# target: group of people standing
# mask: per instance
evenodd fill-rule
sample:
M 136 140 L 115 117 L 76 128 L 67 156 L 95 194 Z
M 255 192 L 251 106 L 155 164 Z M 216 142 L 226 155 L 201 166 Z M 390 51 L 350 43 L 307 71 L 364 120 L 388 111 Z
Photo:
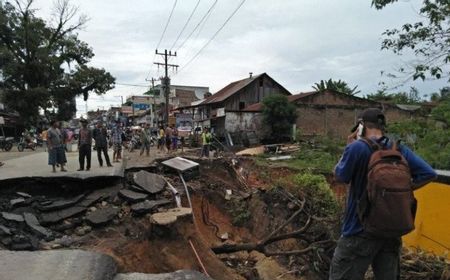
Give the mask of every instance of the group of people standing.
M 112 168 L 112 165 L 108 153 L 108 147 L 113 145 L 113 162 L 119 162 L 121 158 L 121 154 L 123 138 L 123 133 L 121 125 L 118 121 L 111 132 L 111 136 L 109 140 L 108 133 L 102 122 L 98 122 L 95 129 L 91 130 L 88 126 L 87 120 L 80 120 L 81 126 L 78 137 L 79 165 L 79 169 L 76 171 L 89 171 L 91 167 L 91 156 L 93 143 L 95 140 L 95 149 L 97 153 L 98 162 L 101 168 L 104 162 L 102 157 L 104 157 L 107 166 Z M 63 172 L 68 171 L 64 168 L 67 162 L 64 137 L 62 131 L 59 127 L 59 122 L 55 120 L 50 123 L 51 127 L 46 131 L 48 152 L 48 164 L 52 166 L 52 171 L 56 173 L 56 167 L 60 167 L 60 171 Z
M 92 140 L 95 140 L 95 149 L 97 153 L 98 162 L 100 167 L 103 167 L 103 157 L 105 158 L 106 164 L 109 168 L 113 166 L 111 163 L 108 153 L 109 146 L 113 146 L 113 162 L 120 162 L 122 150 L 123 134 L 122 126 L 120 122 L 116 122 L 111 131 L 111 136 L 108 142 L 108 133 L 102 122 L 98 122 L 94 130 L 90 130 L 87 126 L 87 120 L 81 120 L 81 126 L 79 134 L 78 148 L 79 152 L 79 167 L 78 171 L 84 171 L 82 170 L 90 171 L 91 163 Z M 86 160 L 86 169 L 84 169 L 84 164 Z
M 106 161 L 106 166 L 113 167 L 108 154 L 108 149 L 111 145 L 113 149 L 113 162 L 119 162 L 122 158 L 122 147 L 126 137 L 120 122 L 116 122 L 111 131 L 110 138 L 106 128 L 102 122 L 98 122 L 93 130 L 88 127 L 88 121 L 84 119 L 80 119 L 81 127 L 78 135 L 79 169 L 76 171 L 89 171 L 91 167 L 91 158 L 93 142 L 95 141 L 95 149 L 97 152 L 98 163 L 101 168 Z M 50 124 L 50 128 L 42 132 L 45 138 L 48 154 L 48 164 L 52 166 L 52 172 L 56 172 L 58 167 L 62 173 L 67 171 L 65 167 L 67 162 L 66 154 L 67 134 L 60 126 L 59 121 L 53 120 Z M 157 133 L 158 143 L 158 149 L 162 150 L 166 149 L 169 152 L 178 149 L 179 134 L 177 128 L 173 126 L 160 127 Z M 145 153 L 149 157 L 152 136 L 150 124 L 146 124 L 139 132 L 139 139 L 141 143 L 140 152 L 141 157 Z M 209 153 L 212 137 L 207 128 L 204 128 L 201 135 L 202 146 L 201 157 L 209 157 Z M 181 140 L 181 148 L 183 151 L 184 139 L 182 135 Z M 0 166 L 4 165 L 0 161 Z
M 179 136 L 178 131 L 176 127 L 172 125 L 173 126 L 166 126 L 166 129 L 162 126 L 160 126 L 158 133 L 158 149 L 163 150 L 166 148 L 168 153 L 172 150 L 177 150 L 178 148 L 178 138 Z M 181 137 L 181 146 L 183 150 L 184 142 L 184 137 Z

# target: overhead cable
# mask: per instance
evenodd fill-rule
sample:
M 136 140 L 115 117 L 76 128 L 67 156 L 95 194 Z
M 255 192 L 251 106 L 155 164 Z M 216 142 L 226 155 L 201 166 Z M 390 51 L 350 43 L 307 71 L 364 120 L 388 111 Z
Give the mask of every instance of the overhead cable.
M 156 49 L 158 49 L 163 39 L 166 32 L 168 26 L 170 22 L 174 11 L 177 4 L 177 0 L 175 0 L 168 18 L 162 33 L 158 43 L 156 47 Z M 153 68 L 153 62 L 151 68 L 147 75 L 146 79 L 147 81 L 149 77 Z M 152 62 L 154 61 L 156 57 L 156 52 L 153 57 Z
M 213 4 L 210 7 L 206 13 L 201 19 L 191 32 L 185 39 L 182 43 L 176 50 L 176 52 L 185 45 L 185 44 L 190 38 L 193 34 L 199 27 L 202 23 L 207 17 L 211 12 L 215 6 L 217 4 L 218 0 L 215 0 Z
M 174 4 L 171 11 L 165 26 L 163 32 L 157 45 L 156 49 L 158 49 L 162 41 L 168 26 L 171 20 L 171 18 L 173 14 L 175 8 L 177 4 L 177 0 L 175 0 L 174 3 Z
M 179 72 L 178 70 L 178 73 L 188 66 L 193 61 L 197 58 L 200 54 L 214 39 L 225 26 L 231 19 L 241 7 L 245 2 L 247 0 L 242 0 L 240 4 L 238 6 L 226 20 L 222 25 L 213 35 L 207 42 L 208 43 L 204 44 L 200 50 L 183 66 L 181 68 Z
M 198 0 L 197 3 L 191 13 L 184 25 L 170 49 L 171 50 L 172 50 L 178 41 L 185 30 L 191 19 L 198 7 L 201 1 L 202 0 Z
M 131 84 L 123 83 L 115 83 L 115 85 L 123 86 L 138 87 L 147 87 L 147 88 L 150 86 L 146 85 Z

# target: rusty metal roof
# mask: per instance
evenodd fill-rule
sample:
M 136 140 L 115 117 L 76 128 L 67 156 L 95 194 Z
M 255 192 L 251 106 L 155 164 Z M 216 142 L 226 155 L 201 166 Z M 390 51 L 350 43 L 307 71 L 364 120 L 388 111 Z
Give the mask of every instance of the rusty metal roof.
M 202 105 L 210 104 L 215 103 L 221 102 L 225 100 L 252 82 L 260 77 L 266 73 L 264 73 L 252 77 L 236 81 L 229 84 L 211 96 L 205 99 L 201 104 Z

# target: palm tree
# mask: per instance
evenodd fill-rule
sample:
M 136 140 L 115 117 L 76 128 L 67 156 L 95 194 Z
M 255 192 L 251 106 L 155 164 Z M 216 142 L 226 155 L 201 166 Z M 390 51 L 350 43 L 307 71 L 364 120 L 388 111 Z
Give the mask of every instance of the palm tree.
M 339 79 L 338 81 L 334 81 L 330 78 L 328 81 L 321 80 L 320 83 L 315 83 L 313 87 L 313 89 L 318 90 L 316 91 L 322 92 L 326 90 L 331 90 L 335 91 L 352 96 L 357 94 L 361 92 L 357 89 L 358 86 L 353 87 L 355 88 L 350 88 L 350 87 L 346 82 Z

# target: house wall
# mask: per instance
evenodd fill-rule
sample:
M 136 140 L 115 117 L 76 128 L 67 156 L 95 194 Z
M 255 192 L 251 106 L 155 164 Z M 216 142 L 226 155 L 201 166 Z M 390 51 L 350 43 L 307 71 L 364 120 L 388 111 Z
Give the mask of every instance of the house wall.
M 297 109 L 297 113 L 298 115 L 296 123 L 297 128 L 301 133 L 302 135 L 309 136 L 323 136 L 327 135 L 331 137 L 336 137 L 344 140 L 350 134 L 350 130 L 355 122 L 360 111 L 356 108 L 342 107 L 335 107 L 329 108 L 322 106 L 300 105 Z
M 376 107 L 383 109 L 388 123 L 408 119 L 412 117 L 412 113 L 398 108 L 394 106 L 382 106 L 380 103 L 368 100 L 346 96 L 342 94 L 330 92 L 323 92 L 300 99 L 296 102 L 298 117 L 296 123 L 298 129 L 302 135 L 309 136 L 319 135 L 323 136 L 327 135 L 333 137 L 345 140 L 350 133 L 350 130 L 356 122 L 359 114 L 366 109 L 372 107 Z
M 268 77 L 264 75 L 258 79 L 257 79 L 235 94 L 223 102 L 220 106 L 225 108 L 228 111 L 237 111 L 243 109 L 243 108 L 240 108 L 240 102 L 244 102 L 244 108 L 248 106 L 257 103 L 261 102 L 266 96 L 273 94 L 279 94 L 290 95 L 290 93 L 288 92 Z
M 174 96 L 171 96 L 170 101 L 171 103 L 175 108 L 178 107 L 190 106 L 192 102 L 196 101 L 198 100 L 196 96 L 194 91 L 191 91 L 179 89 L 175 89 Z
M 225 120 L 224 125 L 227 132 L 233 133 L 247 131 L 255 131 L 257 135 L 261 138 L 264 132 L 262 121 L 262 113 L 246 112 L 226 112 Z
M 408 111 L 402 110 L 398 108 L 394 107 L 384 107 L 384 112 L 386 120 L 388 124 L 391 123 L 400 121 L 410 119 L 414 117 L 414 113 Z
M 347 95 L 345 94 L 328 91 L 325 92 L 313 94 L 304 98 L 300 100 L 302 104 L 307 104 L 334 105 L 358 107 L 363 108 L 376 107 L 380 107 L 380 103 L 366 99 L 361 98 Z

